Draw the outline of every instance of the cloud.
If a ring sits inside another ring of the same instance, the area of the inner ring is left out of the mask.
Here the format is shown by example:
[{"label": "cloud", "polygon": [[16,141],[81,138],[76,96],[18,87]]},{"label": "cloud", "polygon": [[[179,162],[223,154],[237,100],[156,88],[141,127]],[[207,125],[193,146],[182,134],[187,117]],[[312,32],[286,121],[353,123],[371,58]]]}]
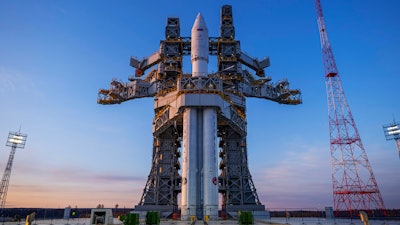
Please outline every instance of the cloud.
[{"label": "cloud", "polygon": [[[107,183],[121,184],[130,183],[137,183],[142,184],[146,181],[146,176],[130,173],[130,171],[123,171],[116,173],[107,169],[100,171],[85,169],[83,165],[77,166],[72,165],[67,167],[63,166],[58,166],[52,165],[53,161],[48,164],[44,163],[40,164],[21,164],[15,172],[14,179],[22,179],[24,184],[28,183],[32,184],[41,183],[65,184],[72,185]],[[35,177],[35,179],[30,179],[31,177]]]},{"label": "cloud", "polygon": [[330,165],[328,158],[329,154],[321,154],[327,150],[319,147],[298,144],[289,148],[282,160],[274,165],[268,166],[254,173],[254,179],[260,200],[265,204],[267,208],[283,208],[287,207],[296,208],[321,208],[327,205],[331,205],[332,194],[331,185]]},{"label": "cloud", "polygon": [[375,146],[371,149],[376,151],[368,151],[368,157],[377,183],[386,208],[399,208],[400,196],[397,191],[400,190],[400,175],[398,171],[400,170],[400,166],[399,161],[397,157],[397,153],[394,151],[390,152],[393,154],[382,154],[389,150],[381,146]]},{"label": "cloud", "polygon": [[99,203],[103,204],[107,207],[112,207],[117,203],[122,206],[132,207],[138,203],[143,189],[136,186],[135,185],[122,187],[111,182],[107,183],[100,183],[82,188],[83,187],[75,188],[66,185],[58,184],[16,185],[11,185],[7,199],[6,207],[64,207],[68,205],[77,205],[80,207],[94,207]]},{"label": "cloud", "polygon": [[3,67],[0,67],[0,94],[10,94],[10,92],[22,92],[26,93],[27,92],[32,93],[32,90],[35,90],[35,83],[25,75],[19,72],[7,69]]},{"label": "cloud", "polygon": [[[112,208],[117,203],[122,206],[132,207],[139,202],[145,183],[145,177],[123,174],[125,173],[115,174],[108,172],[83,170],[79,168],[70,168],[46,169],[44,167],[36,168],[27,166],[17,172],[13,178],[13,182],[11,182],[7,199],[7,207],[64,207],[68,205],[77,205],[81,207],[94,207],[100,203]],[[37,176],[38,172],[42,176]],[[29,173],[27,169],[31,169]]]}]

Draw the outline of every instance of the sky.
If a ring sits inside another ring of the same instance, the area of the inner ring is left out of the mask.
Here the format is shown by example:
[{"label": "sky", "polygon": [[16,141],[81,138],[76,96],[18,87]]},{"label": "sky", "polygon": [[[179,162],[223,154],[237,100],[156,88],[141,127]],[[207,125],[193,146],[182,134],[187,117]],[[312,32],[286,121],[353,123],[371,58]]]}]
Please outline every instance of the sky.
[{"label": "sky", "polygon": [[[158,50],[160,41],[164,39],[167,17],[180,17],[181,36],[190,36],[191,27],[199,11],[203,14],[211,37],[219,36],[220,10],[223,4],[232,5],[236,39],[240,41],[242,50],[251,56],[261,59],[269,55],[272,65],[265,70],[274,82],[288,78],[291,89],[301,89],[303,104],[294,106],[284,105],[261,99],[247,98],[248,148],[249,167],[261,202],[269,209],[294,208],[307,208],[318,209],[333,205],[327,105],[323,65],[313,0],[201,1],[165,1],[47,0],[36,1],[24,0],[10,1],[2,0],[0,7],[0,176],[4,170],[11,149],[5,145],[9,130],[28,134],[26,147],[16,151],[7,197],[6,207],[95,207],[99,204],[109,207],[131,208],[139,202],[151,167],[152,139],[153,99],[148,98],[133,100],[117,105],[97,105],[97,93],[100,88],[108,89],[110,81],[114,78],[127,82],[134,70],[129,64],[130,57],[144,58]],[[400,0],[339,0],[333,1],[321,0],[328,34],[346,96],[385,204],[387,208],[400,208],[400,162],[395,142],[385,140],[382,126],[400,118],[399,89],[400,15],[398,11]],[[190,73],[190,65],[185,64],[183,70]],[[210,72],[217,70],[215,65],[209,65]]]}]

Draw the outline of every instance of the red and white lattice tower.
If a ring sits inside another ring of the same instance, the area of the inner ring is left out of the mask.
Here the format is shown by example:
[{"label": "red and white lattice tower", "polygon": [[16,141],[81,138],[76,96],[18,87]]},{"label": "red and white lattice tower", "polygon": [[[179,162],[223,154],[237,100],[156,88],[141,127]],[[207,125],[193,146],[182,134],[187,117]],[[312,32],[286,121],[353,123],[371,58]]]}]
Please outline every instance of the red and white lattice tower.
[{"label": "red and white lattice tower", "polygon": [[385,207],[376,181],[360,137],[355,123],[343,91],[335,61],[326,31],[320,0],[315,0],[315,5],[320,36],[327,94],[329,123],[332,172],[333,191],[334,209],[336,214],[342,211],[348,211],[350,216],[358,214],[358,210],[365,210],[369,211],[375,209],[384,211]]}]

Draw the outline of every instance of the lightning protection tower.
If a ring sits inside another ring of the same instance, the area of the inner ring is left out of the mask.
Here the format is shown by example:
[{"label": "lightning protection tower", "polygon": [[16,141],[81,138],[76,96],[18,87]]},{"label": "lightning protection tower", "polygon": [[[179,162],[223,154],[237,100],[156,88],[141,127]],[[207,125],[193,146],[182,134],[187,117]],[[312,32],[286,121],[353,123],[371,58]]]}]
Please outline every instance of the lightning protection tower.
[{"label": "lightning protection tower", "polygon": [[328,106],[328,117],[330,136],[330,145],[332,169],[333,195],[335,215],[348,210],[349,216],[357,215],[357,210],[367,210],[376,209],[384,211],[385,207],[376,181],[359,134],[344,93],[330,44],[328,38],[324,21],[320,0],[315,0],[315,5],[320,36],[324,69]]},{"label": "lightning protection tower", "polygon": [[[181,193],[182,199],[190,199],[190,204],[181,203],[182,217],[186,220],[188,216],[203,219],[203,213],[207,216],[206,202],[211,195],[199,195],[186,186],[202,191],[202,183],[216,187],[222,198],[222,211],[235,214],[240,210],[265,212],[265,206],[260,202],[249,170],[247,156],[247,146],[246,97],[255,97],[269,100],[282,104],[295,105],[301,103],[301,94],[299,89],[291,90],[287,79],[272,83],[271,78],[265,75],[264,69],[270,65],[268,57],[262,60],[255,59],[240,50],[240,41],[236,40],[231,6],[225,5],[221,8],[220,21],[220,37],[210,37],[204,20],[200,14],[192,29],[192,37],[181,37],[179,18],[167,18],[165,37],[161,42],[159,51],[140,61],[132,57],[130,65],[136,69],[135,76],[130,77],[128,83],[112,80],[109,89],[101,89],[98,94],[98,104],[118,104],[129,100],[146,97],[154,97],[153,141],[153,156],[151,169],[139,204],[135,207],[135,211],[160,211],[164,214],[178,212],[177,195]],[[197,70],[191,74],[182,73],[182,60],[185,55],[191,55],[192,64],[204,69],[201,73]],[[207,73],[208,55],[218,57],[217,72]],[[204,152],[211,146],[217,150],[209,154]],[[213,117],[203,117],[212,110]],[[212,162],[210,167],[204,166],[207,160]],[[181,145],[182,149],[182,170],[179,161],[181,156]],[[149,73],[142,77],[147,69],[151,69]],[[213,176],[205,175],[212,170]],[[218,155],[220,159],[219,167],[217,163]],[[209,208],[215,212],[215,208]],[[199,63],[205,64],[200,67]]]},{"label": "lightning protection tower", "polygon": [[27,135],[19,132],[16,132],[10,131],[8,137],[6,144],[6,146],[7,146],[11,147],[11,151],[9,157],[4,173],[1,183],[0,190],[0,211],[1,209],[2,211],[5,206],[6,199],[9,183],[12,168],[14,156],[17,148],[19,148],[23,149],[25,146]]},{"label": "lightning protection tower", "polygon": [[396,122],[394,119],[393,122],[389,124],[383,126],[385,137],[387,141],[391,140],[395,140],[397,146],[399,157],[400,159],[400,122]]}]

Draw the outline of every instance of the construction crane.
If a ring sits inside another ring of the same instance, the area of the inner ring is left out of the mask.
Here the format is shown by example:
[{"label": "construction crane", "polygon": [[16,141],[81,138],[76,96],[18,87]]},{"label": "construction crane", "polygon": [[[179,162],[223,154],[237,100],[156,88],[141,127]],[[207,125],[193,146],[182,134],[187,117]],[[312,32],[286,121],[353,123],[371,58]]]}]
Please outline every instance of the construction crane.
[{"label": "construction crane", "polygon": [[0,186],[0,208],[1,212],[4,209],[5,205],[8,188],[13,162],[14,156],[17,148],[22,148],[22,150],[25,146],[27,135],[19,132],[16,132],[10,131],[8,137],[6,144],[6,146],[7,146],[11,147],[11,151],[9,157]]},{"label": "construction crane", "polygon": [[358,131],[343,90],[338,71],[327,34],[320,0],[315,0],[315,6],[320,36],[321,45],[328,104],[328,117],[330,136],[330,145],[332,169],[333,195],[335,215],[348,210],[350,216],[357,215],[359,210],[364,210],[368,211],[375,209],[385,212],[385,207],[376,181]]}]

